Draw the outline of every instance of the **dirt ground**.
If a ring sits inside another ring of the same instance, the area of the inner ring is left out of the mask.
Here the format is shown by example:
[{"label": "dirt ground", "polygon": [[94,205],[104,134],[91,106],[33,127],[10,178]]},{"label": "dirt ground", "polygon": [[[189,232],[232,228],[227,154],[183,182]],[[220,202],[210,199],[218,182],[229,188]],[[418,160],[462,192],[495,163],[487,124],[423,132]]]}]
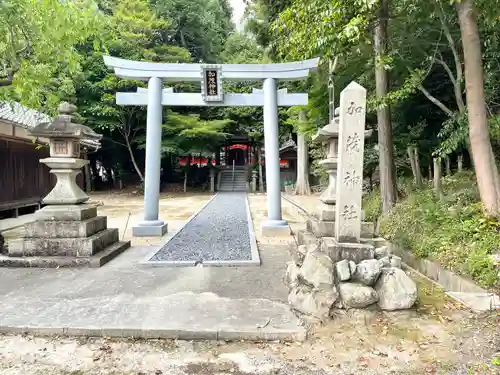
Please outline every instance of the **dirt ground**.
[{"label": "dirt ground", "polygon": [[36,338],[29,336],[0,336],[0,374],[5,375],[176,375],[238,375],[249,374],[314,375],[329,374],[342,375],[359,374],[368,375],[475,374],[500,375],[500,368],[493,364],[500,348],[499,314],[492,314],[482,317],[473,316],[458,310],[447,301],[439,309],[423,306],[422,311],[386,314],[375,312],[349,311],[338,316],[328,324],[316,327],[308,341],[301,343],[260,343],[194,342],[159,340],[141,341],[131,338],[127,340],[112,340],[104,338]]},{"label": "dirt ground", "polygon": [[[0,336],[0,375],[192,375],[295,374],[376,375],[474,374],[497,375],[500,369],[495,363],[500,362],[500,312],[493,312],[480,316],[476,315],[453,302],[436,286],[416,277],[419,282],[419,301],[413,311],[388,313],[354,310],[338,312],[328,324],[312,326],[309,339],[303,343],[186,342],[163,340],[112,340],[105,338],[83,338],[12,336]],[[131,238],[130,228],[135,220],[140,220],[142,212],[142,198],[125,194],[93,195],[91,200],[103,202],[98,211],[109,216],[110,227],[118,227],[125,238]],[[162,194],[159,216],[168,221],[185,221],[205,204],[211,196],[206,194],[185,194]],[[280,243],[291,239],[261,239],[258,228],[266,213],[265,195],[251,195],[249,199],[258,243]],[[283,215],[293,227],[304,219],[303,213],[290,203],[283,201]],[[155,246],[159,239],[133,239],[133,245],[148,243]]]}]

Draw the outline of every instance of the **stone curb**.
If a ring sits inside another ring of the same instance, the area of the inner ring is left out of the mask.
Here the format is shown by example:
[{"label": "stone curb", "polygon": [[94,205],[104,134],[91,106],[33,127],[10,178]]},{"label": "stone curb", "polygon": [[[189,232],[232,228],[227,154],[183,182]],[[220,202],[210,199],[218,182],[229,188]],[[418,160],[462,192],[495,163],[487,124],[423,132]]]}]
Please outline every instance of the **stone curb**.
[{"label": "stone curb", "polygon": [[39,336],[89,337],[131,338],[150,339],[167,339],[201,341],[215,340],[232,341],[285,341],[290,342],[297,341],[302,342],[306,340],[307,336],[305,328],[298,326],[296,331],[291,331],[275,329],[271,330],[261,329],[257,328],[253,331],[249,330],[210,330],[198,331],[179,329],[160,329],[96,327],[88,327],[84,328],[76,327],[34,327],[24,326],[20,327],[12,326],[0,326],[0,334],[11,334],[15,335],[26,334],[31,334]]}]

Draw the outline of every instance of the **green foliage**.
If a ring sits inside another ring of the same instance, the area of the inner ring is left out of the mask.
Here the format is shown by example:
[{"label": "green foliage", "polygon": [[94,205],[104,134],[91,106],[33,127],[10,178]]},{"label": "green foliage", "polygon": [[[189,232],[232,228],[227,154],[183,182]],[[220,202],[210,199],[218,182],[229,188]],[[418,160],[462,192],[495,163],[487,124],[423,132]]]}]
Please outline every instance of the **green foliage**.
[{"label": "green foliage", "polygon": [[222,51],[226,40],[233,28],[230,10],[227,0],[153,0],[151,3],[162,19],[167,19],[172,22],[161,32],[169,37],[176,45],[188,50],[195,60],[197,62],[201,61],[211,63],[215,63],[219,55]]},{"label": "green foliage", "polygon": [[61,100],[74,95],[73,76],[81,71],[81,57],[76,48],[80,44],[95,36],[93,48],[99,47],[99,35],[107,22],[92,0],[61,1],[57,0],[2,0],[0,4],[0,57],[0,87],[0,100],[17,100],[31,108],[53,111]]},{"label": "green foliage", "polygon": [[[475,179],[471,173],[466,172],[444,178],[443,185],[445,196],[444,202],[437,200],[431,188],[417,189],[411,184],[401,184],[398,188],[405,196],[381,221],[380,230],[382,236],[421,257],[431,257],[453,271],[470,277],[484,287],[499,287],[500,278],[490,256],[498,247],[500,240],[500,223],[497,219],[485,217],[479,199],[477,187],[474,183]],[[378,190],[365,195],[364,202],[365,212],[369,220],[374,220],[378,217],[380,196]]]},{"label": "green foliage", "polygon": [[[200,119],[199,115],[192,114],[188,115],[179,114],[172,111],[167,111],[166,121],[163,126],[162,153],[182,154],[197,153],[205,151],[213,151],[215,146],[219,144],[226,135],[224,129],[230,124],[230,120],[215,120],[209,121]],[[136,138],[139,149],[144,149],[146,141],[145,135]]]},{"label": "green foliage", "polygon": [[491,363],[494,365],[499,366],[500,366],[500,356],[496,355],[493,359]]},{"label": "green foliage", "polygon": [[378,187],[364,194],[363,199],[363,207],[365,214],[365,220],[369,222],[376,222],[381,214],[381,198],[380,191],[379,187]]}]

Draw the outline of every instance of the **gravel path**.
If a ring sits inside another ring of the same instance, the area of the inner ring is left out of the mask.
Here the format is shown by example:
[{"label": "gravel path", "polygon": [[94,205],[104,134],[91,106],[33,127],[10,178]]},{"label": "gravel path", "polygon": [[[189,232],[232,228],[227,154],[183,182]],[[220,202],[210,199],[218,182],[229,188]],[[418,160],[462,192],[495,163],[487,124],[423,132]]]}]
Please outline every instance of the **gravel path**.
[{"label": "gravel path", "polygon": [[230,193],[220,193],[206,206],[180,231],[152,257],[149,261],[225,261],[252,260],[249,229],[247,215],[247,198],[244,192]]}]

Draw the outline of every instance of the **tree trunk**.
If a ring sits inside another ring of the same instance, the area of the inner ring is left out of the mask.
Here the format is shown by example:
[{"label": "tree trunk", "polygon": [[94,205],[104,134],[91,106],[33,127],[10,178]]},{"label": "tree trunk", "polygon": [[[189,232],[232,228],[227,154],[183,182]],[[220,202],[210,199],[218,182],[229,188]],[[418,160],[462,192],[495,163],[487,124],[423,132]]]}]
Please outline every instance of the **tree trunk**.
[{"label": "tree trunk", "polygon": [[184,179],[183,190],[185,194],[187,192],[187,188],[188,174],[188,169],[186,169],[184,173]]},{"label": "tree trunk", "polygon": [[415,166],[417,175],[417,179],[416,182],[419,187],[423,186],[423,178],[420,165],[419,156],[419,155],[417,147],[414,147],[414,154]]},{"label": "tree trunk", "polygon": [[139,167],[136,161],[131,145],[128,138],[129,137],[125,137],[127,148],[129,152],[132,163],[136,172],[140,178],[141,182],[144,182],[144,176]]},{"label": "tree trunk", "polygon": [[[308,163],[309,162],[307,136],[299,131],[297,134],[297,177],[295,190],[295,194],[302,195],[310,195],[311,191],[309,182]],[[299,119],[302,123],[306,121],[306,111],[300,111],[299,115]]]},{"label": "tree trunk", "polygon": [[417,184],[417,172],[415,160],[415,156],[414,147],[410,146],[407,147],[407,152],[409,159],[412,172],[415,184]]},{"label": "tree trunk", "polygon": [[458,157],[457,164],[457,168],[458,172],[462,172],[463,168],[463,154],[459,154]]},{"label": "tree trunk", "polygon": [[[393,206],[396,199],[394,173],[394,166],[392,136],[392,130],[390,114],[390,106],[380,106],[377,110],[378,132],[378,139],[380,154],[379,160],[381,199],[382,199],[382,214],[387,213]],[[376,96],[379,101],[388,93],[388,74],[382,61],[385,57],[387,52],[388,34],[388,0],[380,0],[380,6],[377,24],[375,28],[374,46],[375,54],[375,67]]]},{"label": "tree trunk", "polygon": [[[85,165],[84,169],[85,187],[85,191],[86,193],[90,193],[92,190],[92,184],[90,163],[89,163]],[[88,154],[84,154],[83,157],[85,160],[89,160]]]},{"label": "tree trunk", "polygon": [[495,180],[498,174],[495,161],[492,157],[493,153],[488,130],[487,115],[484,92],[481,46],[473,0],[464,0],[456,5],[459,19],[464,57],[466,92],[469,126],[470,144],[481,200],[488,215],[495,216],[499,214],[499,199],[497,188],[500,184]]},{"label": "tree trunk", "polygon": [[263,179],[262,160],[262,154],[260,145],[257,149],[258,158],[258,162],[259,180],[259,191],[261,192],[265,192]]},{"label": "tree trunk", "polygon": [[441,162],[440,158],[435,158],[433,159],[434,167],[434,188],[436,195],[439,200],[443,200],[444,199],[444,195],[442,185],[442,179]]},{"label": "tree trunk", "polygon": [[428,166],[428,175],[429,181],[432,181],[433,177],[432,171],[432,167],[430,163]]},{"label": "tree trunk", "polygon": [[451,175],[451,169],[450,160],[449,156],[445,156],[446,175],[449,176]]}]

